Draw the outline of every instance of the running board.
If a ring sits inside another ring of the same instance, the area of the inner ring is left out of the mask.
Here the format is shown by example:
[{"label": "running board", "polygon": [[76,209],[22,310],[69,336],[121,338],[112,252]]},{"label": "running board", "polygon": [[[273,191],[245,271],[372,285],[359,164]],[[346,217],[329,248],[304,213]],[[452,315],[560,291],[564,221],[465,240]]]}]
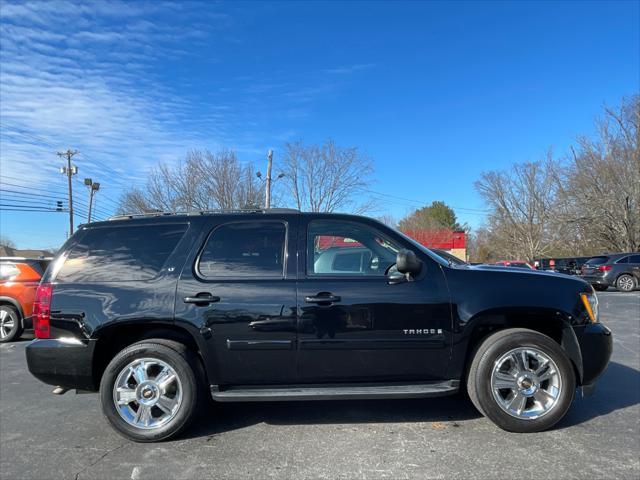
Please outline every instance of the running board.
[{"label": "running board", "polygon": [[343,384],[321,385],[267,386],[247,386],[221,387],[214,385],[210,386],[213,399],[222,402],[289,401],[372,399],[417,398],[435,397],[453,394],[459,390],[459,380],[438,381],[438,382],[378,384]]}]

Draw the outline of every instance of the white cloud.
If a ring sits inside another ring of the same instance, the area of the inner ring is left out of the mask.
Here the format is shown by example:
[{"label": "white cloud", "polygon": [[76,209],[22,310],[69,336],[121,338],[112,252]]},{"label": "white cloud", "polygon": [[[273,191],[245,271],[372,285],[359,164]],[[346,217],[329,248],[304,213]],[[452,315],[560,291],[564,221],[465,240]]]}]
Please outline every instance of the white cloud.
[{"label": "white cloud", "polygon": [[[171,73],[172,83],[164,82],[166,60],[187,61],[208,66],[217,62],[215,47],[229,41],[233,19],[210,4],[192,3],[99,1],[78,3],[68,1],[15,3],[2,0],[0,18],[0,174],[24,179],[24,184],[50,185],[60,163],[55,151],[73,147],[83,153],[75,159],[82,177],[90,176],[101,182],[106,192],[109,184],[115,201],[119,190],[145,178],[148,169],[159,161],[174,161],[192,147],[218,148],[224,145],[255,157],[275,141],[296,139],[296,123],[308,116],[310,102],[334,94],[350,75],[371,68],[371,64],[360,63],[312,72],[285,71],[263,74],[246,67],[251,74],[224,78],[212,74]],[[192,57],[192,46],[207,44],[208,57]],[[286,126],[280,131],[272,126],[274,119],[290,121],[294,128]]]},{"label": "white cloud", "polygon": [[[177,125],[189,116],[189,104],[163,86],[154,73],[159,59],[189,54],[171,45],[177,40],[207,37],[207,32],[192,28],[186,32],[175,26],[156,23],[140,17],[162,8],[180,10],[180,4],[104,2],[77,4],[70,2],[30,2],[22,4],[4,2],[0,12],[0,62],[0,174],[26,179],[24,183],[47,183],[58,162],[54,151],[70,146],[87,153],[87,158],[78,157],[81,174],[109,174],[112,182],[125,186],[129,179],[142,176],[149,165],[161,159],[175,159],[187,149],[183,138],[194,138],[193,134],[181,135]],[[113,179],[113,173],[123,173],[123,178]]]}]

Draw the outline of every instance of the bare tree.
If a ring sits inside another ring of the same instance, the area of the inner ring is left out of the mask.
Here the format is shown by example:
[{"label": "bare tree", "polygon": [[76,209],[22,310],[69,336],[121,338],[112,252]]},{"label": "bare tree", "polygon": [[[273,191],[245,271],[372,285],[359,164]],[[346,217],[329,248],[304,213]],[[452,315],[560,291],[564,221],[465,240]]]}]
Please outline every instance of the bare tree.
[{"label": "bare tree", "polygon": [[388,226],[393,228],[397,228],[398,224],[398,222],[395,217],[391,214],[390,213],[386,213],[376,217],[377,220]]},{"label": "bare tree", "polygon": [[133,189],[124,193],[121,198],[119,212],[124,213],[140,213],[152,211],[194,211],[203,210],[255,208],[262,204],[263,187],[255,175],[255,170],[251,164],[241,164],[233,151],[223,150],[214,154],[206,150],[193,150],[188,152],[184,161],[179,162],[174,166],[159,164],[150,172],[145,189]]},{"label": "bare tree", "polygon": [[366,196],[366,189],[370,184],[373,168],[371,160],[353,147],[338,147],[333,140],[328,140],[322,145],[305,145],[300,142],[286,144],[284,160],[284,181],[297,208],[304,211],[321,212],[347,211],[361,213],[372,209],[372,201],[362,201]]},{"label": "bare tree", "polygon": [[491,171],[483,173],[475,184],[476,188],[491,210],[488,219],[489,240],[494,244],[496,251],[501,252],[507,257],[532,260],[549,254],[560,243],[560,236],[555,224],[555,214],[554,209],[557,202],[557,173],[558,165],[549,152],[545,160],[514,165],[510,172]]},{"label": "bare tree", "polygon": [[601,251],[640,251],[640,95],[624,100],[618,111],[606,107],[604,117],[597,122],[598,132],[596,139],[580,137],[572,153],[568,166],[564,169],[560,183],[562,217],[572,234],[571,243],[581,245],[582,249],[594,253]]},{"label": "bare tree", "polygon": [[487,228],[481,227],[468,235],[467,240],[467,248],[469,257],[469,261],[476,263],[492,263],[504,258],[503,254],[499,251],[500,245],[495,243],[494,234]]},{"label": "bare tree", "polygon": [[0,236],[0,246],[3,246],[11,248],[15,248],[16,246],[14,241],[10,238],[7,236],[4,235]]}]

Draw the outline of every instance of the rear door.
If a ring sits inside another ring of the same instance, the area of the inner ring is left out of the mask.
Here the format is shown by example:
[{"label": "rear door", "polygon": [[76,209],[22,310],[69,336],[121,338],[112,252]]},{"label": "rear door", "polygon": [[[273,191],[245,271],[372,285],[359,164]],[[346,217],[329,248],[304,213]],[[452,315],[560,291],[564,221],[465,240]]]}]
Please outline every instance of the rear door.
[{"label": "rear door", "polygon": [[451,320],[449,296],[441,269],[435,261],[425,261],[424,270],[415,281],[391,284],[385,273],[395,262],[397,250],[408,247],[402,241],[372,224],[356,221],[334,219],[310,220],[302,216],[298,251],[305,254],[306,260],[300,262],[298,289],[299,324],[298,343],[298,377],[302,383],[422,380],[442,379],[450,356]]},{"label": "rear door", "polygon": [[248,215],[242,219],[224,220],[213,217],[206,227],[200,247],[191,256],[181,275],[176,300],[176,323],[187,323],[196,328],[204,340],[209,372],[214,372],[211,384],[265,384],[292,383],[295,379],[296,314],[296,277],[297,259],[295,254],[298,214],[269,219],[266,215],[258,217]]},{"label": "rear door", "polygon": [[633,254],[628,257],[629,267],[631,273],[635,276],[636,280],[636,285],[640,285],[640,254]]}]

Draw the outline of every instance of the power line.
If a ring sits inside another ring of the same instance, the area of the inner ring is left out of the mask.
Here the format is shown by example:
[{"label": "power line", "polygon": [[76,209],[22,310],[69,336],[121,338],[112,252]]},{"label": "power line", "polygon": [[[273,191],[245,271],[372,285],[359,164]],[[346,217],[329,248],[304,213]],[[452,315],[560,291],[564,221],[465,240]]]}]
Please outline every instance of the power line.
[{"label": "power line", "polygon": [[64,212],[68,211],[65,209],[61,210],[53,209],[55,210],[48,209],[26,208],[9,208],[1,207],[0,211],[11,211],[32,212],[40,212],[47,213],[51,212],[55,213],[60,212]]},{"label": "power line", "polygon": [[48,198],[58,200],[64,195],[56,196],[41,194],[29,193],[15,190],[0,188],[0,196],[6,196],[3,192],[7,192],[7,194],[12,195],[17,195],[30,197],[43,198]]},{"label": "power line", "polygon": [[19,202],[25,204],[39,204],[49,206],[53,205],[55,208],[57,205],[55,201],[47,200],[41,200],[25,198],[24,197],[12,196],[0,195],[0,201]]},{"label": "power line", "polygon": [[[27,190],[31,193],[13,191],[25,195],[35,195],[34,191],[38,192],[55,193],[59,193],[59,196],[57,197],[40,193],[37,193],[37,196],[42,197],[46,197],[50,198],[59,199],[66,196],[66,192],[58,192],[52,189],[46,188],[40,188],[31,186],[27,186],[9,182],[3,181],[0,184],[0,189],[7,190],[2,188],[5,185],[21,189]],[[113,205],[112,209],[115,210],[120,206],[115,202],[107,197],[100,195],[100,201],[110,201]],[[6,175],[1,175],[7,178],[18,180],[22,180],[15,177],[11,177]],[[78,181],[78,183],[84,185],[83,183]],[[75,200],[78,202],[79,198]],[[109,214],[105,213],[105,215],[111,215]]]},{"label": "power line", "polygon": [[24,130],[20,130],[15,127],[2,123],[0,124],[3,128],[14,132],[25,137],[31,138],[39,142],[49,146],[55,149],[56,147],[47,140],[34,134],[25,132]]},{"label": "power line", "polygon": [[[3,182],[2,184],[11,186],[17,188],[25,189],[26,190],[42,192],[49,193],[59,193],[51,189],[46,189],[29,186],[26,186],[7,182]],[[66,192],[64,193],[60,192],[60,195],[65,196]]]},{"label": "power line", "polygon": [[44,211],[59,211],[54,207],[50,208],[46,207],[42,207],[37,205],[26,205],[18,204],[4,203],[0,203],[1,208],[2,207],[21,208],[27,208],[40,209]]},{"label": "power line", "polygon": [[[426,205],[426,202],[420,200],[412,199],[407,198],[375,191],[373,190],[362,187],[359,187],[360,190],[376,195],[381,196],[392,198],[418,204],[422,206]],[[471,212],[476,212],[484,214],[489,212],[489,210],[471,208],[465,207],[451,206],[449,207],[455,210],[465,210]]]}]

